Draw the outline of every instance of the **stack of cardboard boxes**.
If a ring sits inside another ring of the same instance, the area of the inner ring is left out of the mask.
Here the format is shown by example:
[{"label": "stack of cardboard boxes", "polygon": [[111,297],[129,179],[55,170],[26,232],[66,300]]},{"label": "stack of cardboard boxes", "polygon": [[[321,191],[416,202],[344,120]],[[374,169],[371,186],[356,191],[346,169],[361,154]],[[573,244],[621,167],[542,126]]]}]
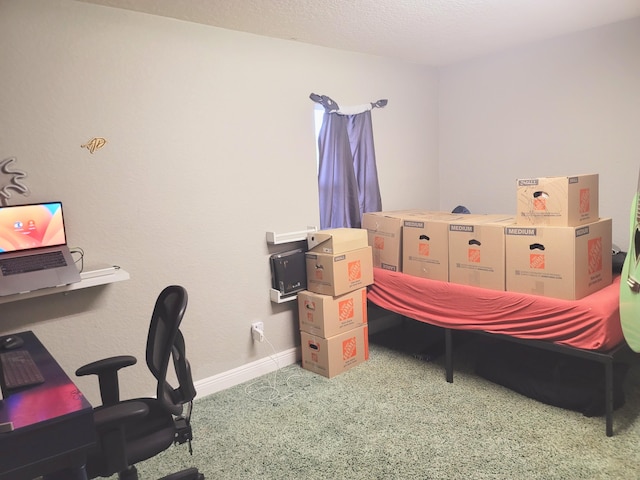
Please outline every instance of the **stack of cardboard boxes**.
[{"label": "stack of cardboard boxes", "polygon": [[611,249],[611,219],[600,219],[598,205],[598,174],[567,177],[547,177],[517,181],[517,215],[500,214],[494,215],[458,214],[436,211],[409,210],[367,213],[363,216],[363,226],[368,232],[368,241],[373,250],[374,266],[425,278],[493,289],[541,295],[570,300],[579,299],[610,284],[612,280]]},{"label": "stack of cardboard boxes", "polygon": [[552,177],[517,180],[517,208],[516,225],[505,229],[507,255],[506,262],[506,289],[511,291],[549,296],[564,299],[580,299],[612,283],[612,222],[610,218],[599,218],[598,174],[567,177]]},{"label": "stack of cardboard boxes", "polygon": [[308,237],[308,250],[306,254],[307,290],[298,293],[298,304],[303,368],[331,378],[367,360],[368,356],[368,335],[366,286],[373,284],[373,263],[372,248],[368,245],[367,230],[360,229],[341,228],[310,233]]},{"label": "stack of cardboard boxes", "polygon": [[368,232],[369,244],[373,247],[374,266],[434,280],[447,281],[486,288],[505,290],[505,252],[504,227],[515,223],[514,217],[507,215],[482,215],[456,214],[439,211],[406,210],[402,211],[366,213],[363,218],[363,226]]},{"label": "stack of cardboard boxes", "polygon": [[598,174],[567,177],[545,177],[517,181],[517,215],[499,215],[455,214],[440,211],[410,210],[365,213],[361,229],[333,229],[309,233],[307,241],[306,264],[307,290],[298,293],[298,301],[303,367],[330,378],[368,359],[367,286],[373,284],[373,266],[425,278],[493,289],[541,295],[570,300],[580,299],[610,284],[612,280],[612,219],[599,219],[598,196]]}]

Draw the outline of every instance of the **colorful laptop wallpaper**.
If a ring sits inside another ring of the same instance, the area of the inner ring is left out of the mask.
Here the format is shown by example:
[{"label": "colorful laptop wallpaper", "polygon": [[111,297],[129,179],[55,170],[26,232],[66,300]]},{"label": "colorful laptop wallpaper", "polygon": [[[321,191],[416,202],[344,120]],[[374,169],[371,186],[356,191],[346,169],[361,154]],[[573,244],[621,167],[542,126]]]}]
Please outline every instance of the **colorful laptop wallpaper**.
[{"label": "colorful laptop wallpaper", "polygon": [[61,202],[52,202],[28,205],[0,207],[0,253],[4,253],[29,249],[62,245],[66,244]]}]

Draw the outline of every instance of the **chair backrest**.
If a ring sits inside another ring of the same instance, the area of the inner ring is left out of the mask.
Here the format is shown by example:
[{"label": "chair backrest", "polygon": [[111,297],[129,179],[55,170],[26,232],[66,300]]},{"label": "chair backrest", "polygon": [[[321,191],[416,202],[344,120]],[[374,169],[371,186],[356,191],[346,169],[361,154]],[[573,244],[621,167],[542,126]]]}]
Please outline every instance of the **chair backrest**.
[{"label": "chair backrest", "polygon": [[[180,324],[185,313],[188,299],[187,291],[181,286],[173,285],[165,288],[158,297],[152,314],[146,348],[146,361],[149,369],[157,380],[157,398],[168,411],[175,415],[181,415],[184,404],[192,401],[196,393],[192,379],[189,365],[185,355],[185,345],[183,336],[179,329]],[[177,380],[179,385],[175,389],[167,380],[169,361],[172,356]]]}]

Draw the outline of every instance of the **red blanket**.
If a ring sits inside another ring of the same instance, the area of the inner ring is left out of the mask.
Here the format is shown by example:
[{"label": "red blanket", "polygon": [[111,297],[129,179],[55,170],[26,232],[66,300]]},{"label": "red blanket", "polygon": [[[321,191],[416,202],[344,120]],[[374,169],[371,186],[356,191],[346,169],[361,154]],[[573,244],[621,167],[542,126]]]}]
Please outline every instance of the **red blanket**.
[{"label": "red blanket", "polygon": [[572,301],[519,293],[498,291],[421,278],[374,267],[374,284],[369,287],[368,300],[383,308],[407,317],[441,327],[465,330],[479,330],[522,338],[548,341],[588,350],[609,350],[623,341],[619,312],[619,298],[620,276],[614,277],[613,283],[601,290],[579,300]]}]

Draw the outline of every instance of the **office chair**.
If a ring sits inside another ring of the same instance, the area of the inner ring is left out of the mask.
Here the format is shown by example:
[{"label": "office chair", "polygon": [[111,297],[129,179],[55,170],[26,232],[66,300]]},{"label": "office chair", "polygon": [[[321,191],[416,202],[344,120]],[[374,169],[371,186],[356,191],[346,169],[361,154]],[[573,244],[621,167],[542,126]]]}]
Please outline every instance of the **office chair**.
[{"label": "office chair", "polygon": [[[94,408],[94,419],[96,427],[97,447],[89,453],[87,461],[87,474],[89,478],[106,477],[117,473],[120,480],[138,480],[136,463],[150,458],[170,447],[173,443],[178,444],[188,442],[190,454],[192,434],[190,420],[193,400],[196,394],[191,375],[189,364],[185,356],[185,342],[179,327],[187,306],[187,292],[182,286],[168,286],[159,294],[152,314],[146,347],[146,364],[157,381],[156,398],[139,398],[120,401],[118,370],[136,363],[136,357],[126,355],[113,357],[96,361],[79,368],[76,372],[77,376],[98,375],[102,405]],[[166,476],[162,480],[201,480],[205,477],[194,468]],[[170,357],[172,359],[178,385],[175,389],[166,379]]]}]

